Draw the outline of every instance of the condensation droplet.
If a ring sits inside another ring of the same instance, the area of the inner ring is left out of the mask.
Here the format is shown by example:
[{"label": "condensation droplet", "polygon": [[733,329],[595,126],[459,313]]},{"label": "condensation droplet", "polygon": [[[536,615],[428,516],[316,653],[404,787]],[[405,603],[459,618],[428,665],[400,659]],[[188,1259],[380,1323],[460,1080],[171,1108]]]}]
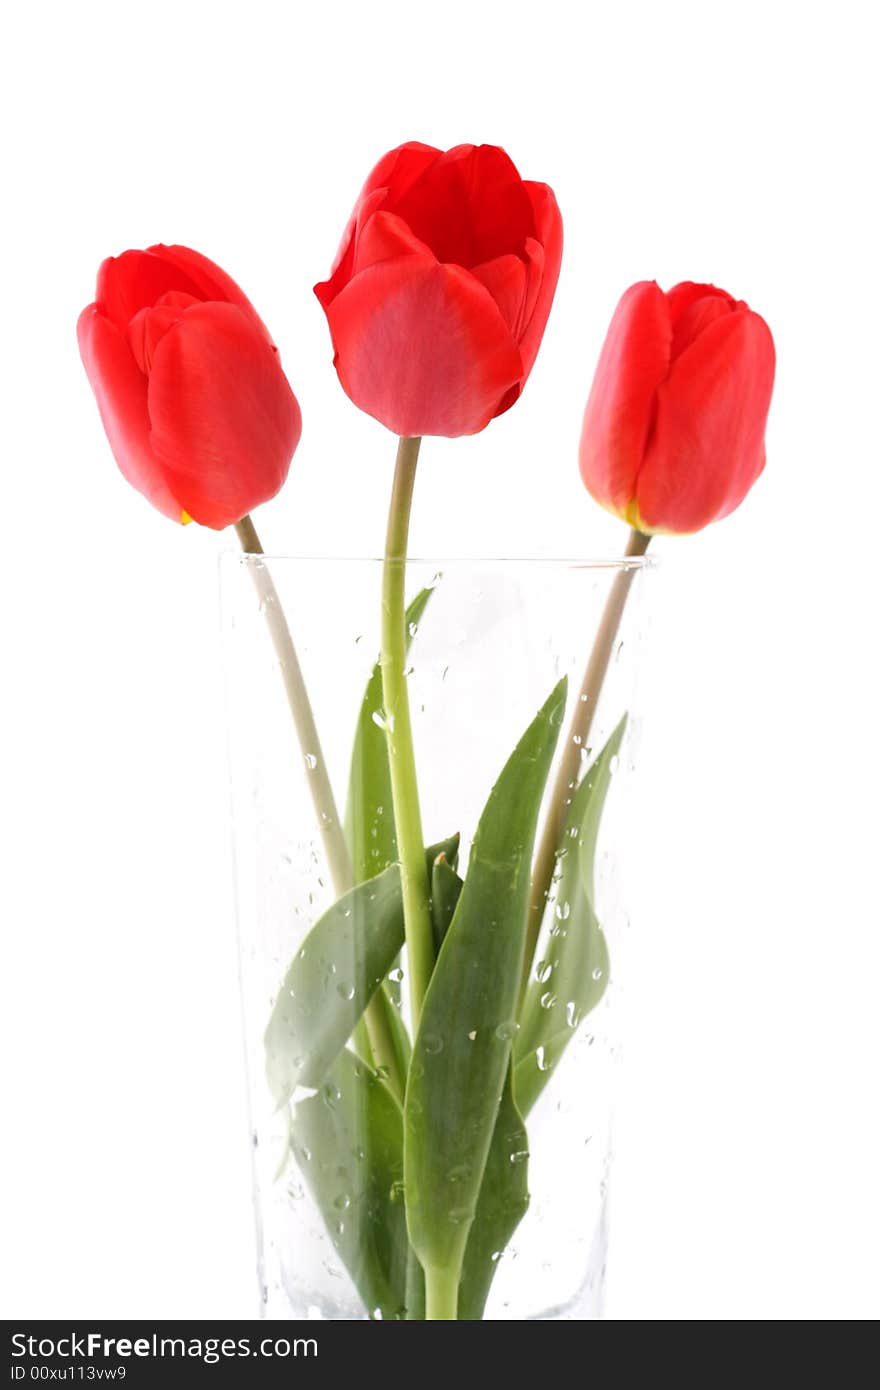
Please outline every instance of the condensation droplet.
[{"label": "condensation droplet", "polygon": [[596,967],[591,972],[592,978],[595,982],[603,978],[603,972],[600,967]]},{"label": "condensation droplet", "polygon": [[439,1054],[443,1049],[444,1044],[442,1039],[439,1035],[431,1034],[426,1034],[423,1039],[423,1045],[425,1052],[431,1055]]},{"label": "condensation droplet", "polygon": [[555,915],[558,921],[565,921],[570,917],[571,908],[570,904],[567,900],[556,904],[555,909]]},{"label": "condensation droplet", "polygon": [[305,763],[309,770],[315,770],[318,765],[318,759],[314,754],[308,753],[304,757]]},{"label": "condensation droplet", "polygon": [[353,1000],[355,996],[355,990],[354,986],[340,982],[336,987],[337,993],[341,998],[347,1001]]},{"label": "condensation droplet", "polygon": [[514,1037],[519,1029],[519,1024],[515,1021],[503,1022],[496,1027],[495,1032],[497,1038],[502,1041],[509,1041]]},{"label": "condensation droplet", "polygon": [[536,971],[536,978],[539,983],[545,983],[551,976],[554,967],[552,962],[540,961]]},{"label": "condensation droplet", "polygon": [[549,1071],[549,1063],[547,1059],[544,1046],[543,1045],[536,1048],[536,1059],[538,1070],[544,1072]]},{"label": "condensation droplet", "polygon": [[468,1033],[468,1039],[473,1042],[477,1036],[477,1030],[473,1030]]},{"label": "condensation droplet", "polygon": [[541,1007],[548,1010],[553,1008],[557,1002],[557,995],[551,991],[547,991],[540,997],[540,1003]]}]

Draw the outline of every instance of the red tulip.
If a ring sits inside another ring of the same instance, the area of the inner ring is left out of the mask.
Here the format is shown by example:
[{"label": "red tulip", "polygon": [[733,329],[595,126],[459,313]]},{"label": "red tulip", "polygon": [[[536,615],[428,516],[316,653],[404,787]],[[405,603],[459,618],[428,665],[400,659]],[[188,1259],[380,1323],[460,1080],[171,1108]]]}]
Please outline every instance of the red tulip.
[{"label": "red tulip", "polygon": [[642,532],[692,533],[734,511],[764,469],[764,433],[773,386],[775,357],[773,341],[768,325],[743,302],[714,287],[685,282],[664,293],[655,282],[639,282],[623,295],[608,331],[585,412],[580,449],[582,479],[596,500]]},{"label": "red tulip", "polygon": [[178,521],[194,520],[220,530],[276,494],[284,481],[301,432],[300,411],[267,330],[238,286],[215,264],[187,247],[155,245],[145,251],[131,250],[103,262],[98,273],[96,301],[82,312],[77,326],[80,351],[116,461],[126,479],[166,515]]},{"label": "red tulip", "polygon": [[522,180],[507,154],[500,147],[463,145],[444,153],[419,143],[408,143],[388,153],[375,167],[358,199],[329,280],[314,287],[328,319],[340,383],[353,402],[397,434],[458,436],[476,433],[516,402],[534,363],[548,317],[559,272],[562,248],[561,217],[552,191],[546,185]]}]

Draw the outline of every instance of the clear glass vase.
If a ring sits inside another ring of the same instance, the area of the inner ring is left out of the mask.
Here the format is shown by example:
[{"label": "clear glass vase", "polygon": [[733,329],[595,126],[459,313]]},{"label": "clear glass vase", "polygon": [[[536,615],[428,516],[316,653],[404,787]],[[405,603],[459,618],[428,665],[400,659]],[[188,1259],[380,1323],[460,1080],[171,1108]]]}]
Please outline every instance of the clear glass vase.
[{"label": "clear glass vase", "polygon": [[[407,1238],[404,1120],[370,1027],[381,1023],[405,1068],[411,1023],[401,925],[391,926],[395,878],[391,792],[381,796],[386,716],[378,673],[382,569],[381,561],[228,555],[221,562],[242,995],[249,1080],[260,1292],[265,1317],[304,1319],[424,1318],[422,1271]],[[610,606],[624,607],[621,623],[604,623],[611,658],[586,741],[578,739],[569,802],[581,778],[603,776],[601,825],[565,827],[522,1011],[498,1021],[490,1044],[512,1058],[501,1097],[489,1095],[501,1157],[474,1179],[471,1160],[461,1166],[466,1197],[458,1217],[449,1199],[456,1172],[446,1171],[436,1194],[439,1214],[466,1224],[471,1285],[460,1297],[458,1317],[492,1320],[594,1319],[600,1316],[606,1255],[606,1198],[615,1053],[616,945],[626,924],[617,887],[619,853],[625,842],[647,560],[609,562],[409,560],[406,590],[418,602],[409,624],[409,693],[429,881],[455,867],[466,885],[475,828],[512,751],[562,676],[570,682],[553,767],[566,754],[591,645]],[[314,805],[314,777],[329,776],[352,860],[351,882],[379,873],[337,905],[344,871],[328,862],[326,824],[319,830]],[[290,659],[307,689],[319,744],[302,747],[288,705]],[[282,610],[297,656],[271,640]],[[485,1199],[488,1225],[472,1226],[474,1182]],[[594,881],[585,889],[583,837],[592,838]],[[449,1029],[467,1029],[466,1006],[450,1010]],[[552,813],[552,770],[543,797],[542,820]],[[373,799],[358,794],[365,766],[372,779]],[[367,1019],[357,1017],[382,973]],[[422,1043],[429,1052],[445,1045],[439,1035]],[[497,1191],[484,1175],[497,1162]],[[431,1191],[419,1196],[431,1219]],[[446,1047],[465,1046],[457,1033]]]}]

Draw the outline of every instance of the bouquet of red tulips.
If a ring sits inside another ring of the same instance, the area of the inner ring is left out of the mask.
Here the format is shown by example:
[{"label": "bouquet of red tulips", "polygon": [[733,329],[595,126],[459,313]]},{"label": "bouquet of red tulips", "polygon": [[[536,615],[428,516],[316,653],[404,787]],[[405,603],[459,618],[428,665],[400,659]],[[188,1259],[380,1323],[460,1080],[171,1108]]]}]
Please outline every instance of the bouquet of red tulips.
[{"label": "bouquet of red tulips", "polygon": [[[445,152],[410,142],[381,158],[359,196],[329,276],[315,291],[327,317],[338,378],[351,400],[399,437],[387,528],[380,621],[381,650],[355,731],[347,809],[340,815],[295,646],[266,565],[252,570],[278,654],[336,901],[310,927],[283,975],[265,1033],[266,1070],[274,1102],[289,1118],[289,1147],[370,1318],[480,1319],[497,1263],[528,1206],[529,1115],[575,1032],[606,991],[610,966],[593,887],[597,836],[625,719],[591,761],[582,757],[632,579],[625,567],[616,576],[565,734],[566,682],[548,693],[489,791],[464,870],[457,836],[425,846],[406,674],[410,635],[430,614],[430,590],[407,595],[407,536],[421,439],[476,434],[515,404],[533,367],[551,309],[562,257],[562,218],[550,187],[523,180],[503,149],[465,145]],[[280,490],[299,440],[302,417],[267,329],[239,287],[218,266],[186,247],[157,245],[103,262],[95,298],[79,319],[79,347],[114,455],[124,476],[172,521],[235,529],[247,553],[262,553],[250,512]],[[653,534],[695,532],[737,508],[761,472],[774,369],[774,348],[767,324],[743,302],[710,285],[639,282],[624,293],[608,331],[585,412],[579,457],[582,479],[595,499],[629,525],[628,557],[644,555]],[[336,1174],[357,1132],[364,1145],[349,1220],[338,1222]],[[548,932],[554,912],[566,920],[565,933]],[[552,972],[554,1008],[547,1007],[546,980]]]}]

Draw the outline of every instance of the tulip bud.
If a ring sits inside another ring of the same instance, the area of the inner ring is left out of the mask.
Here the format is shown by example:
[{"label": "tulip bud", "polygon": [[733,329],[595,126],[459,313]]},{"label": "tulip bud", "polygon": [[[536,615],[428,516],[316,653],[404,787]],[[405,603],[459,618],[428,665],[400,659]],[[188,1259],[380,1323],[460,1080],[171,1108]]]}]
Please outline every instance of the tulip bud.
[{"label": "tulip bud", "polygon": [[634,284],[621,298],[605,340],[584,417],[580,449],[580,474],[595,500],[641,532],[693,533],[734,511],[765,467],[764,433],[773,387],[775,359],[773,340],[765,321],[743,302],[714,287],[685,282],[664,293],[654,281]]},{"label": "tulip bud", "polygon": [[446,152],[410,142],[388,153],[371,173],[355,207],[329,280],[314,287],[328,319],[340,383],[355,404],[400,436],[456,436],[476,433],[517,401],[536,358],[558,279],[562,249],[562,223],[553,193],[546,185],[522,180],[508,155],[500,147],[463,145]]},{"label": "tulip bud", "polygon": [[80,314],[77,331],[81,355],[114,456],[124,476],[161,512],[179,522],[195,521],[218,530],[236,522],[282,487],[301,432],[301,414],[266,328],[240,289],[217,265],[187,247],[155,245],[144,251],[132,250],[101,264],[95,301]]}]

